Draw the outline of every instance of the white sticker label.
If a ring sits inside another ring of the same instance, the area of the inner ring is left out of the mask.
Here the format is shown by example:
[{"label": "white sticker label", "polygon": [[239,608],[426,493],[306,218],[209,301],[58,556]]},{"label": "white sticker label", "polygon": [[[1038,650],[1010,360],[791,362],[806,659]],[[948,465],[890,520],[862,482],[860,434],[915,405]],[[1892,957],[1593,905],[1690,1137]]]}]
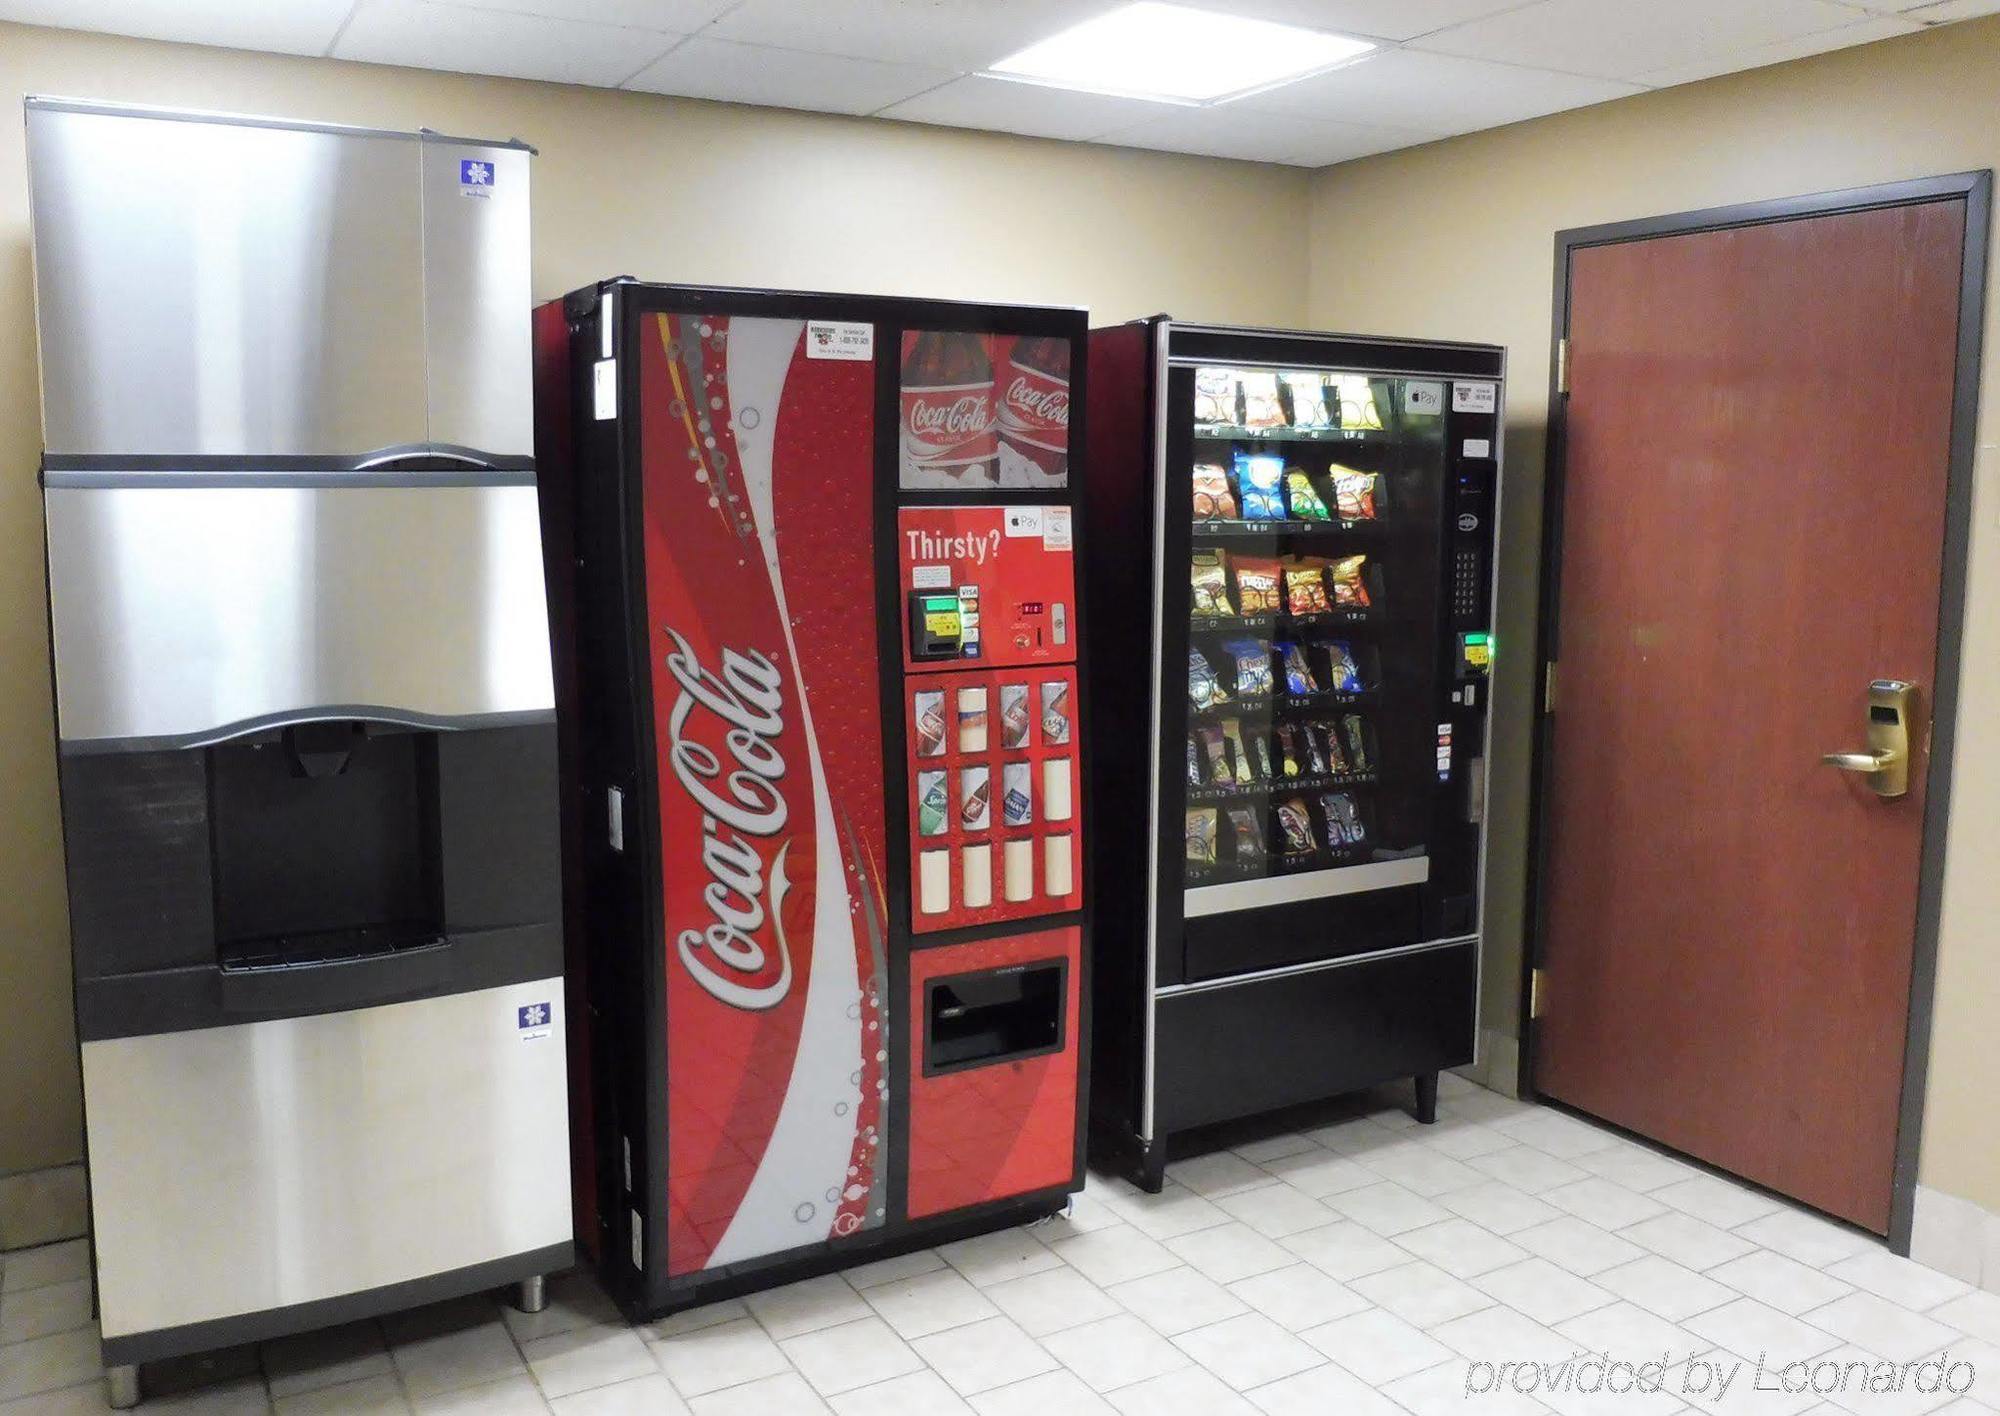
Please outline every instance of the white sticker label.
[{"label": "white sticker label", "polygon": [[809,320],[806,327],[806,352],[809,359],[868,361],[873,359],[873,325],[868,323]]},{"label": "white sticker label", "polygon": [[623,853],[624,847],[623,795],[621,790],[615,786],[607,788],[607,828],[609,845],[614,852]]},{"label": "white sticker label", "polygon": [[1444,384],[1435,382],[1413,381],[1405,386],[1405,412],[1415,415],[1434,415],[1442,413],[1444,405]]},{"label": "white sticker label", "polygon": [[1045,551],[1069,551],[1072,547],[1072,521],[1071,510],[1067,507],[1050,507],[1045,509],[1042,536]]},{"label": "white sticker label", "polygon": [[1459,413],[1494,413],[1497,408],[1497,385],[1489,382],[1455,382],[1452,386],[1452,411]]},{"label": "white sticker label", "polygon": [[1489,458],[1491,454],[1491,445],[1489,440],[1468,438],[1463,441],[1463,456],[1470,458]]},{"label": "white sticker label", "polygon": [[545,1040],[553,1034],[551,1004],[545,1001],[518,1006],[515,1010],[518,1039],[524,1043]]},{"label": "white sticker label", "polygon": [[1004,531],[1008,538],[1044,536],[1044,509],[1040,507],[1010,507],[1005,510]]},{"label": "white sticker label", "polygon": [[921,590],[933,590],[950,588],[952,581],[950,567],[940,565],[914,566],[911,571],[911,588]]},{"label": "white sticker label", "polygon": [[594,367],[594,414],[596,420],[609,420],[617,417],[617,367],[615,359],[605,359],[597,362]]}]

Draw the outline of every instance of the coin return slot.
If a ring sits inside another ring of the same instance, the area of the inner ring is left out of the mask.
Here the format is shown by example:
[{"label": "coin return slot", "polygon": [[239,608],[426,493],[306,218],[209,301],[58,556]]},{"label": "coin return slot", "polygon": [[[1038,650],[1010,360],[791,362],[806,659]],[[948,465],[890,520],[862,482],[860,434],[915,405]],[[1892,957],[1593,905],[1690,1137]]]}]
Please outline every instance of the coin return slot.
[{"label": "coin return slot", "polygon": [[957,975],[930,981],[925,992],[924,1072],[926,1076],[1048,1054],[1062,1049],[1066,1001],[1066,962],[1054,961],[979,973]]}]

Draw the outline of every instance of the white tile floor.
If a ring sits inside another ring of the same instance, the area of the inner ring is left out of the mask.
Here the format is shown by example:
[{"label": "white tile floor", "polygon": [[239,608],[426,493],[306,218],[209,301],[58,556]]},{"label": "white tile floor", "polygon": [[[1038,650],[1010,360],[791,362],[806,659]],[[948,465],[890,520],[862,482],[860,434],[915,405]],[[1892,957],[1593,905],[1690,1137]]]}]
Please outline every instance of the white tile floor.
[{"label": "white tile floor", "polygon": [[[1242,1129],[1225,1148],[1174,1165],[1159,1197],[1095,1176],[1069,1216],[827,1276],[630,1329],[584,1276],[558,1279],[548,1311],[529,1318],[484,1297],[148,1370],[149,1410],[289,1416],[423,1412],[579,1416],[821,1412],[1059,1416],[1073,1412],[1398,1416],[1717,1412],[1979,1416],[2000,1409],[2000,1299],[1894,1257],[1865,1237],[1555,1111],[1527,1107],[1448,1077],[1438,1125],[1419,1129],[1395,1094],[1350,1100],[1280,1133]],[[82,1246],[80,1242],[9,1254],[0,1270],[0,1416],[79,1416],[104,1410]],[[1657,1390],[1598,1392],[1589,1354],[1661,1366]],[[1955,1362],[1949,1390],[1923,1391],[1940,1369],[1912,1368],[1898,1392],[1866,1389],[1882,1367],[1945,1353]],[[1786,1392],[1785,1378],[1843,1388]]]}]

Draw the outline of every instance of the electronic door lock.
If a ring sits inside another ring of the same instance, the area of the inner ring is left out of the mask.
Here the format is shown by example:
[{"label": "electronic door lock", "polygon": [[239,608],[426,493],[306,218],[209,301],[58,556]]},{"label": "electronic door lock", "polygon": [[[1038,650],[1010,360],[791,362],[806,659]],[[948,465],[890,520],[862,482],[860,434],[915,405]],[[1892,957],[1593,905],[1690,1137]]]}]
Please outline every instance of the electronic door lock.
[{"label": "electronic door lock", "polygon": [[1863,776],[1873,793],[1886,799],[1904,796],[1908,789],[1910,720],[1915,684],[1899,680],[1875,680],[1869,685],[1867,730],[1868,746],[1867,750],[1827,753],[1821,758],[1824,764]]}]

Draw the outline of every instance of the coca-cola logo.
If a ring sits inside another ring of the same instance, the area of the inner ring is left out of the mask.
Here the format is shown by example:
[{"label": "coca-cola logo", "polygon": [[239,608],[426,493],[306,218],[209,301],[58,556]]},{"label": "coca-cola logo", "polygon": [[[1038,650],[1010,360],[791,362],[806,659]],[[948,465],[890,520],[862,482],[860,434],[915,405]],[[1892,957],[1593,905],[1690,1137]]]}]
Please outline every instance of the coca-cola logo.
[{"label": "coca-cola logo", "polygon": [[933,437],[939,435],[962,438],[984,432],[992,423],[989,394],[982,392],[965,392],[947,401],[933,401],[919,394],[908,401],[907,418],[911,431]]},{"label": "coca-cola logo", "polygon": [[1023,421],[1041,423],[1048,426],[1067,427],[1069,407],[1069,391],[1066,384],[1035,381],[1017,374],[1008,385],[1005,396],[1007,406],[1025,416]]},{"label": "coca-cola logo", "polygon": [[[782,906],[790,885],[784,870],[790,842],[782,843],[769,864],[768,904],[764,857],[757,843],[780,834],[790,813],[780,785],[787,769],[777,744],[784,730],[782,674],[764,653],[723,649],[719,676],[703,666],[697,653],[676,630],[666,628],[675,645],[664,663],[681,690],[668,716],[669,762],[681,787],[703,813],[702,863],[709,879],[701,895],[711,918],[706,927],[683,929],[676,940],[677,955],[700,987],[726,1005],[750,1011],[770,1010],[785,999],[793,981],[792,961],[784,934]],[[688,734],[698,712],[722,722],[728,757]],[[779,970],[773,980],[758,983],[771,964],[760,934],[770,922]]]}]

